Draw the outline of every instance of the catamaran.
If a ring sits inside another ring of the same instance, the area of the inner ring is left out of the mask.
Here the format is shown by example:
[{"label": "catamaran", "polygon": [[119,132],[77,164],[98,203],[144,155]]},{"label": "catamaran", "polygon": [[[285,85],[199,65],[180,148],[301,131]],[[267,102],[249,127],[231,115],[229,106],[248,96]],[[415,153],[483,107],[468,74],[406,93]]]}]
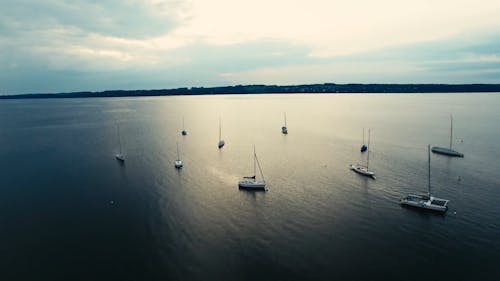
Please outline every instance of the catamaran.
[{"label": "catamaran", "polygon": [[368,147],[365,144],[365,128],[363,128],[363,136],[362,145],[360,149],[361,152],[365,152],[366,151]]},{"label": "catamaran", "polygon": [[404,198],[400,200],[401,205],[404,205],[419,208],[435,211],[442,212],[442,213],[446,212],[448,208],[447,205],[450,200],[434,197],[431,194],[431,185],[430,176],[431,172],[430,165],[430,157],[431,159],[430,153],[431,149],[429,144],[428,146],[428,192],[423,194],[410,194]]},{"label": "catamaran", "polygon": [[[258,161],[258,159],[255,150],[255,145],[253,154],[254,158],[254,172],[252,176],[249,176],[243,177],[243,180],[239,181],[239,188],[257,190],[266,190],[266,184],[262,170]],[[256,168],[258,167],[259,172],[262,179],[263,180],[256,180]]]},{"label": "catamaran", "polygon": [[[370,150],[368,149],[367,155],[367,159],[366,166],[359,164],[354,164],[350,165],[351,170],[355,171],[355,172],[364,176],[370,177],[374,179],[375,179],[375,174],[374,172],[369,170],[369,162]],[[368,147],[370,147],[370,130],[369,128],[368,135]]]},{"label": "catamaran", "polygon": [[222,141],[221,134],[221,119],[219,119],[219,137],[218,148],[220,149],[225,145],[225,141],[223,139]]},{"label": "catamaran", "polygon": [[452,149],[453,137],[453,119],[452,115],[450,115],[450,119],[451,123],[450,128],[450,144],[449,148],[441,147],[432,147],[432,152],[435,153],[453,157],[464,157],[464,154],[463,154]]},{"label": "catamaran", "polygon": [[284,114],[284,126],[282,126],[281,130],[283,134],[288,134],[288,132],[286,120],[286,111]]},{"label": "catamaran", "polygon": [[187,134],[187,132],[184,127],[184,116],[182,119],[182,129],[181,134],[184,136],[188,135]]},{"label": "catamaran", "polygon": [[174,162],[175,168],[180,169],[183,167],[183,163],[180,159],[179,150],[178,142],[176,142],[177,148],[177,158]]},{"label": "catamaran", "polygon": [[125,161],[124,155],[122,153],[122,146],[121,141],[120,130],[119,123],[116,123],[117,127],[117,134],[119,145],[119,153],[115,155],[115,157],[118,161],[123,162]]}]

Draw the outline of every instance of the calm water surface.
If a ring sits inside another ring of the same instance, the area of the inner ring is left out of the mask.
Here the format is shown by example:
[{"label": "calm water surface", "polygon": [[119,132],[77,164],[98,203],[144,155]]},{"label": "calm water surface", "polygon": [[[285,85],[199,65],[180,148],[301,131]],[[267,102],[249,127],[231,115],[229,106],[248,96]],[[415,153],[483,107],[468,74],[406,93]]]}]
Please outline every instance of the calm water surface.
[{"label": "calm water surface", "polygon": [[[451,280],[500,280],[500,154],[499,149],[500,93],[487,94],[254,95],[46,100],[16,100],[0,102],[0,280],[375,280],[421,280],[425,278]],[[446,146],[449,142],[449,116],[452,112],[454,119],[454,147],[466,155],[462,160],[432,154],[432,182],[434,195],[451,200],[447,214],[441,216],[400,207],[398,200],[407,193],[425,191],[427,182],[427,144]],[[238,178],[253,173],[252,148],[254,143],[269,187],[269,192],[249,192],[237,190]],[[366,154],[359,153],[363,128],[372,128],[370,166],[377,174],[376,180],[361,177],[348,169],[348,165],[365,161]],[[119,121],[126,164],[121,166],[114,158],[118,145],[115,122]],[[177,140],[185,167],[179,172],[174,167]],[[217,150],[219,117],[226,146]],[[280,133],[285,110],[289,131],[288,136]],[[188,136],[180,136],[183,115]]]}]

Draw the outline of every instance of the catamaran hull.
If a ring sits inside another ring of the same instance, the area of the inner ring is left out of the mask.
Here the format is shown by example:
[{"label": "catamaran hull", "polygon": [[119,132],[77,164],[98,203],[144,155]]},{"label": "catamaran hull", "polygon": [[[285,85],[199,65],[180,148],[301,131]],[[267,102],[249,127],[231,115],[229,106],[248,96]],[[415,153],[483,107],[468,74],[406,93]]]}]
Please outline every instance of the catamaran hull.
[{"label": "catamaran hull", "polygon": [[433,211],[441,213],[445,213],[446,212],[448,208],[446,207],[436,207],[431,205],[421,204],[414,202],[401,200],[401,205],[410,207],[415,208],[426,210]]},{"label": "catamaran hull", "polygon": [[407,197],[400,200],[400,204],[406,206],[427,210],[434,211],[442,213],[446,212],[448,209],[447,205],[449,200],[442,199],[433,197],[429,198],[429,197],[425,198],[421,196],[417,195],[411,195]]},{"label": "catamaran hull", "polygon": [[247,181],[240,181],[238,185],[240,189],[258,190],[266,190],[266,183]]},{"label": "catamaran hull", "polygon": [[432,147],[431,151],[434,153],[454,157],[464,157],[464,154],[448,148],[438,147]]}]

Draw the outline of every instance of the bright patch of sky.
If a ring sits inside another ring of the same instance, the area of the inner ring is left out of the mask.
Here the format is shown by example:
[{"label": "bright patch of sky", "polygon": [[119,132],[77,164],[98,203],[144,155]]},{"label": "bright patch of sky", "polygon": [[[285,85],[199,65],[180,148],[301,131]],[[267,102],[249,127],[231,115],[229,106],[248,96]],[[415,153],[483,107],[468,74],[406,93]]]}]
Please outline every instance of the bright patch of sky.
[{"label": "bright patch of sky", "polygon": [[43,1],[27,0],[10,1],[0,0],[0,63],[4,70],[0,73],[0,94],[81,91],[95,91],[113,89],[142,89],[243,84],[291,84],[332,82],[337,83],[500,83],[500,0],[469,1],[461,0],[420,1],[398,0],[352,0],[348,1],[328,0],[141,0],[47,0]]}]

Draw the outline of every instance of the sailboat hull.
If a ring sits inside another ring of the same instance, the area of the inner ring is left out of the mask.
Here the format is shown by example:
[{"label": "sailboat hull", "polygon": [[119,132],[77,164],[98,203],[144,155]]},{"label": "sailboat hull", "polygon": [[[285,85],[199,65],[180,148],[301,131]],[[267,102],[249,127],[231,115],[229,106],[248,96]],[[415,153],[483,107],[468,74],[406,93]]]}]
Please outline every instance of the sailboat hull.
[{"label": "sailboat hull", "polygon": [[357,173],[364,176],[370,177],[374,179],[375,179],[375,173],[371,171],[369,171],[366,167],[359,165],[351,165],[351,170],[352,170]]},{"label": "sailboat hull", "polygon": [[175,168],[180,169],[183,167],[183,164],[181,160],[175,160],[174,164],[175,166]]},{"label": "sailboat hull", "polygon": [[266,190],[266,183],[262,181],[244,180],[238,183],[239,188],[253,190]]},{"label": "sailboat hull", "polygon": [[119,162],[124,162],[125,160],[124,156],[121,154],[116,154],[115,157]]},{"label": "sailboat hull", "polygon": [[448,156],[455,157],[464,157],[464,154],[448,148],[438,147],[432,147],[431,151],[434,153]]},{"label": "sailboat hull", "polygon": [[223,147],[225,144],[224,140],[220,140],[222,141],[219,141],[218,146],[219,149]]}]

